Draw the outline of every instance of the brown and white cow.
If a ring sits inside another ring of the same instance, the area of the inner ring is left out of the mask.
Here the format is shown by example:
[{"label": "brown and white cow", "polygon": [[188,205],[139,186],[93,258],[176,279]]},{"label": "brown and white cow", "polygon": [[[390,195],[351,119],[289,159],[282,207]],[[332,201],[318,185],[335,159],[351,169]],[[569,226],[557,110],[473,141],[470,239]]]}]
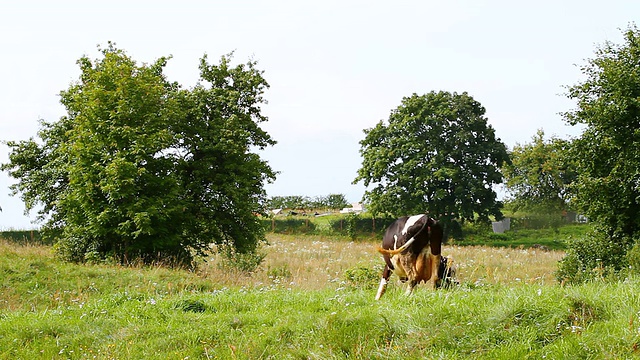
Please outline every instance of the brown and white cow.
[{"label": "brown and white cow", "polygon": [[375,299],[379,300],[384,293],[392,272],[398,275],[401,280],[407,282],[406,295],[411,294],[415,286],[422,281],[426,281],[433,290],[437,287],[443,275],[440,269],[442,264],[447,267],[446,261],[442,262],[441,249],[443,238],[442,224],[424,214],[407,217],[402,217],[398,219],[388,227],[383,238],[382,247],[378,247],[378,251],[382,253],[386,264],[382,274],[382,279]]}]

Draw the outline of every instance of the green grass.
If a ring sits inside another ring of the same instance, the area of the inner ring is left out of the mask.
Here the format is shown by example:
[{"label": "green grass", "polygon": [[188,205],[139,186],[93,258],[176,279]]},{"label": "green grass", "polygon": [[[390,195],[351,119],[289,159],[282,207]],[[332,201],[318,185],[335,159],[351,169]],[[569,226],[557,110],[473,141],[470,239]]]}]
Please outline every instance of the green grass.
[{"label": "green grass", "polygon": [[76,265],[60,262],[52,257],[48,247],[27,247],[0,243],[0,359],[186,359],[408,359],[431,358],[474,359],[590,359],[629,358],[640,356],[640,278],[617,283],[592,283],[574,287],[554,285],[526,284],[516,286],[463,284],[457,289],[431,292],[421,287],[410,297],[404,297],[401,286],[391,286],[380,302],[373,301],[375,288],[357,288],[346,285],[316,290],[289,290],[286,285],[224,287],[192,272],[147,267],[134,268],[100,265]]},{"label": "green grass", "polygon": [[564,250],[566,247],[566,241],[572,239],[579,238],[583,236],[592,229],[592,225],[586,224],[574,224],[562,226],[556,229],[549,228],[543,229],[523,229],[507,231],[501,234],[488,232],[467,235],[463,240],[453,242],[457,245],[482,245],[496,247],[522,247],[526,248],[535,247],[545,247],[552,250]]}]

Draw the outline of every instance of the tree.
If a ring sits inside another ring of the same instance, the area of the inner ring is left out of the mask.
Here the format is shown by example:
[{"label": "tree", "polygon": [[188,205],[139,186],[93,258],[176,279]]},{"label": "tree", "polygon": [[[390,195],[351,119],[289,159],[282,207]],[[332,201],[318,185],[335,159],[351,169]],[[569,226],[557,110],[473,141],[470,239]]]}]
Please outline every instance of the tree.
[{"label": "tree", "polygon": [[259,104],[264,102],[261,94],[268,85],[253,62],[233,68],[229,66],[230,56],[223,57],[218,66],[209,65],[204,57],[201,62],[201,84],[190,90],[182,90],[178,84],[168,82],[162,71],[168,60],[164,57],[151,64],[140,65],[111,43],[101,51],[103,58],[93,61],[83,56],[78,62],[81,72],[79,80],[61,93],[61,101],[68,113],[57,122],[43,122],[38,141],[7,142],[11,149],[10,161],[1,167],[19,181],[11,188],[15,194],[20,193],[29,211],[40,203],[39,218],[59,239],[55,248],[64,259],[83,262],[88,256],[113,256],[123,262],[136,258],[144,261],[171,260],[182,264],[190,262],[193,254],[208,251],[211,243],[233,246],[238,252],[252,252],[264,235],[254,214],[264,212],[263,204],[267,197],[261,185],[275,176],[267,164],[249,150],[276,144],[257,124],[267,120],[260,113]]},{"label": "tree", "polygon": [[189,112],[174,128],[178,144],[178,155],[177,168],[187,205],[186,237],[197,240],[198,248],[206,248],[212,239],[227,249],[244,253],[253,252],[260,240],[264,239],[264,230],[255,213],[264,214],[267,200],[264,184],[273,181],[276,174],[262,158],[251,149],[264,149],[277,143],[258,125],[268,120],[261,112],[260,105],[266,102],[262,93],[269,86],[254,62],[230,67],[231,55],[222,57],[219,65],[209,65],[206,55],[200,61],[201,83],[192,90],[184,93],[183,99]]},{"label": "tree", "polygon": [[[577,102],[577,108],[564,114],[566,121],[572,125],[580,124],[584,126],[583,134],[573,142],[574,155],[577,162],[577,178],[571,187],[576,196],[572,199],[577,207],[598,224],[597,241],[607,243],[596,248],[585,246],[572,248],[568,253],[573,257],[564,261],[565,266],[571,263],[578,264],[573,271],[589,270],[596,266],[611,267],[614,271],[626,267],[622,257],[639,237],[640,227],[640,155],[640,60],[640,33],[634,25],[623,31],[624,42],[621,46],[608,41],[596,48],[595,57],[580,68],[586,80],[568,88],[567,97]],[[596,264],[601,259],[611,260]],[[605,248],[608,254],[602,254]],[[566,273],[567,268],[560,269]]]},{"label": "tree", "polygon": [[569,186],[577,176],[575,166],[571,161],[569,155],[570,142],[553,137],[548,140],[544,140],[544,132],[541,128],[532,139],[532,142],[524,145],[517,144],[510,152],[511,163],[504,166],[503,171],[506,181],[506,188],[512,197],[515,210],[522,210],[546,213],[550,212],[557,213],[567,209],[570,197]]},{"label": "tree", "polygon": [[325,199],[325,201],[327,208],[336,210],[338,209],[342,209],[346,207],[350,206],[344,194],[329,194]]},{"label": "tree", "polygon": [[380,121],[375,127],[364,130],[365,137],[360,143],[363,162],[354,183],[361,181],[370,189],[365,192],[364,199],[368,202],[370,211],[374,213],[390,214],[395,216],[427,212],[439,217],[447,216],[468,220],[488,221],[490,215],[501,219],[501,205],[492,186],[503,181],[499,168],[509,160],[505,145],[495,137],[495,132],[484,117],[485,109],[467,93],[458,94],[440,91],[420,96],[415,94],[402,100],[402,104],[391,112],[387,123]]}]

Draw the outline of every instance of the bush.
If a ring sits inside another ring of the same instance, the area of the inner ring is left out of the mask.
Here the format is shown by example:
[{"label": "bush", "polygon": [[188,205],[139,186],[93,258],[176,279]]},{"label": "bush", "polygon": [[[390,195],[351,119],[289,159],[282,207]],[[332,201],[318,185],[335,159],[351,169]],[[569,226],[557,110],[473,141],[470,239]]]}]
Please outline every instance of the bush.
[{"label": "bush", "polygon": [[292,278],[292,274],[287,263],[281,265],[268,268],[267,273],[268,277],[274,281],[274,282],[278,282],[284,280],[288,281]]},{"label": "bush", "polygon": [[375,288],[377,285],[381,275],[382,269],[379,269],[362,266],[358,266],[353,268],[347,269],[344,274],[345,279],[348,285],[355,288],[359,288],[366,289]]},{"label": "bush", "polygon": [[567,222],[563,219],[561,214],[551,213],[547,214],[531,213],[525,216],[521,217],[512,217],[512,222],[511,226],[518,229],[540,229],[551,228],[556,229],[565,224]]},{"label": "bush", "polygon": [[260,266],[267,254],[257,251],[251,251],[243,253],[237,252],[234,247],[224,245],[219,247],[220,260],[217,265],[220,269],[240,272],[245,273],[252,273],[259,269]]},{"label": "bush", "polygon": [[17,244],[24,245],[28,244],[35,245],[53,245],[53,241],[51,238],[47,238],[43,237],[41,231],[37,230],[8,230],[6,231],[0,231],[0,239],[4,239]]},{"label": "bush", "polygon": [[329,221],[332,234],[345,235],[353,239],[354,239],[360,236],[382,236],[391,223],[397,219],[388,217],[373,218],[367,215],[353,214],[349,214],[342,218]]},{"label": "bush", "polygon": [[632,248],[628,251],[626,255],[626,259],[630,273],[636,275],[640,275],[640,242],[636,241]]},{"label": "bush", "polygon": [[312,221],[308,219],[292,218],[284,218],[282,219],[267,219],[261,220],[263,228],[267,232],[290,234],[300,234],[311,233],[315,232],[316,226]]},{"label": "bush", "polygon": [[566,256],[559,262],[556,277],[558,281],[575,284],[599,278],[614,278],[620,275],[621,270],[627,269],[630,264],[630,260],[634,262],[637,267],[640,262],[639,250],[631,248],[632,241],[627,238],[614,235],[608,235],[602,228],[595,228],[595,230],[581,238],[576,239],[567,243],[567,249]]}]

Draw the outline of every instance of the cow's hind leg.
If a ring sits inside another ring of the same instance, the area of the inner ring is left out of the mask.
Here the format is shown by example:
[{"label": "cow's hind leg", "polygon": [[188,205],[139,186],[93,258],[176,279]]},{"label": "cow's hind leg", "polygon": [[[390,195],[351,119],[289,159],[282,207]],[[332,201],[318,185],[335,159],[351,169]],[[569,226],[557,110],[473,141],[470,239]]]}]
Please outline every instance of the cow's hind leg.
[{"label": "cow's hind leg", "polygon": [[436,289],[440,280],[441,280],[438,275],[438,272],[441,260],[441,256],[440,254],[436,255],[431,254],[429,255],[430,259],[430,265],[431,269],[430,278],[428,281],[428,286],[433,289]]},{"label": "cow's hind leg", "polygon": [[407,288],[405,294],[408,295],[412,294],[413,288],[418,284],[418,275],[415,268],[416,256],[402,256],[400,259],[401,264],[405,271],[407,278],[408,278],[407,283]]},{"label": "cow's hind leg", "polygon": [[383,271],[381,281],[376,295],[375,300],[379,300],[382,296],[385,293],[389,278],[391,274],[391,270],[388,265],[385,265],[385,267]]}]

